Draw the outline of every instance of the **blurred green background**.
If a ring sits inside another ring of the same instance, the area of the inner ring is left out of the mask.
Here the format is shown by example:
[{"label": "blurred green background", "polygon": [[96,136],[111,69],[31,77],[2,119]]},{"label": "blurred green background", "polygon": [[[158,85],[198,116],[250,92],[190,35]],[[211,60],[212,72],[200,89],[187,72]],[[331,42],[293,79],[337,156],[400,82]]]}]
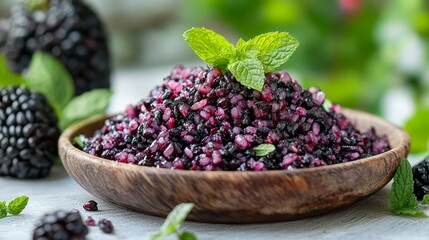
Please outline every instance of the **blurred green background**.
[{"label": "blurred green background", "polygon": [[272,31],[288,31],[302,43],[290,61],[284,67],[306,86],[317,86],[323,90],[331,101],[339,103],[343,106],[360,109],[380,115],[405,127],[412,137],[412,150],[415,152],[426,151],[429,133],[429,60],[429,1],[425,0],[337,0],[321,1],[305,0],[301,1],[279,0],[239,0],[235,1],[217,0],[189,1],[185,6],[184,17],[188,23],[199,23],[204,26],[208,25],[216,29],[233,33],[246,39],[263,32]]},{"label": "blurred green background", "polygon": [[[182,1],[168,0],[125,0],[121,1],[109,0],[87,0],[101,16],[105,22],[110,36],[116,72],[126,69],[148,69],[158,66],[173,66],[178,63],[203,65],[189,48],[181,36],[183,32],[193,26],[210,28],[226,36],[234,44],[240,36],[246,40],[261,33],[272,31],[288,31],[300,41],[300,46],[291,59],[282,67],[291,73],[292,77],[306,86],[316,86],[322,89],[330,100],[346,107],[355,108],[374,113],[404,127],[412,136],[412,151],[417,152],[427,151],[429,135],[429,46],[429,0],[327,0],[323,1],[309,0],[294,1],[290,0],[186,0]],[[0,6],[4,15],[6,10],[14,0],[2,0]]]}]

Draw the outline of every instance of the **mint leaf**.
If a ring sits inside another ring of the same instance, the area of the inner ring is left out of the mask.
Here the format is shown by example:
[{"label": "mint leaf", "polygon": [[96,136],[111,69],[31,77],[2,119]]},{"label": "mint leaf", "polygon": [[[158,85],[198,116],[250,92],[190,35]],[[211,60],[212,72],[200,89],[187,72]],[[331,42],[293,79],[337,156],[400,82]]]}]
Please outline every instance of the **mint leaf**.
[{"label": "mint leaf", "polygon": [[191,211],[194,206],[194,204],[190,203],[184,203],[177,205],[167,217],[164,223],[161,227],[159,231],[164,232],[172,233],[176,231],[180,228],[187,216]]},{"label": "mint leaf", "polygon": [[60,129],[63,130],[72,124],[96,115],[101,115],[105,113],[108,107],[110,99],[112,95],[111,91],[107,89],[94,89],[81,95],[74,98],[65,106],[60,117],[59,122]]},{"label": "mint leaf", "polygon": [[325,99],[323,104],[323,108],[327,111],[329,112],[331,107],[332,107],[332,103],[329,99]]},{"label": "mint leaf", "polygon": [[246,87],[254,89],[261,91],[263,87],[265,79],[263,67],[262,63],[256,59],[246,59],[242,61],[233,62],[235,63],[228,65],[228,70],[235,76],[236,80]]},{"label": "mint leaf", "polygon": [[418,202],[413,192],[414,185],[412,172],[410,163],[406,159],[402,159],[399,166],[396,171],[390,193],[391,211],[398,215],[404,215],[418,217],[426,217],[428,216],[419,209]]},{"label": "mint leaf", "polygon": [[149,236],[149,240],[161,240],[173,233],[178,231],[183,223],[187,216],[194,206],[194,204],[190,203],[183,203],[178,205],[170,212],[165,221],[161,227],[159,231],[154,233]]},{"label": "mint leaf", "polygon": [[248,46],[256,46],[260,52],[258,58],[264,66],[264,71],[269,72],[280,66],[286,62],[290,57],[299,45],[299,42],[287,32],[272,32],[268,33],[259,35],[252,39],[248,41]]},{"label": "mint leaf", "polygon": [[190,46],[198,56],[210,65],[218,67],[222,70],[229,70],[242,85],[256,90],[261,91],[263,86],[265,77],[263,73],[272,71],[287,61],[299,45],[299,42],[287,32],[272,32],[259,35],[247,42],[240,38],[237,42],[236,48],[221,35],[211,30],[203,28],[193,28],[186,31],[183,35]]},{"label": "mint leaf", "polygon": [[179,240],[197,240],[197,238],[194,234],[190,232],[185,231],[183,232],[179,235]]},{"label": "mint leaf", "polygon": [[234,46],[230,43],[221,35],[209,29],[201,28],[192,28],[187,30],[183,35],[185,39],[189,45],[200,58],[210,65],[219,67],[223,70],[226,70],[227,66],[234,57],[235,55],[235,50]]},{"label": "mint leaf", "polygon": [[236,46],[236,50],[238,57],[237,57],[239,60],[243,60],[247,58],[256,58],[260,53],[256,45],[249,44],[249,42],[245,42],[244,40],[240,38],[237,43]]},{"label": "mint leaf", "polygon": [[270,144],[261,144],[253,148],[254,152],[255,151],[256,156],[265,156],[272,152],[276,149],[274,145]]},{"label": "mint leaf", "polygon": [[422,200],[421,203],[421,204],[425,204],[423,205],[428,204],[429,204],[429,194],[425,194],[427,195],[424,195]]},{"label": "mint leaf", "polygon": [[6,202],[4,201],[0,201],[0,219],[5,218],[7,215],[7,211]]},{"label": "mint leaf", "polygon": [[77,145],[81,148],[85,147],[84,146],[84,144],[80,136],[76,136],[75,138],[74,136],[74,140]]},{"label": "mint leaf", "polygon": [[11,85],[17,85],[15,86],[25,85],[25,82],[23,78],[19,75],[10,71],[8,67],[6,59],[3,54],[0,54],[0,77],[1,75],[0,87],[5,87]]},{"label": "mint leaf", "polygon": [[246,42],[245,46],[244,44],[245,49],[253,46],[257,48],[260,52],[260,56],[262,56],[268,53],[276,50],[283,39],[284,38],[283,33],[275,32],[271,32],[267,33],[261,34],[253,38]]},{"label": "mint leaf", "polygon": [[26,196],[21,196],[16,198],[10,202],[9,201],[8,208],[8,212],[11,214],[17,215],[18,214],[22,212],[22,211],[26,206],[28,202],[29,198]]},{"label": "mint leaf", "polygon": [[61,63],[53,57],[45,53],[37,52],[33,55],[26,78],[25,76],[29,88],[34,91],[41,93],[46,97],[49,103],[54,109],[57,115],[60,116],[62,108],[70,101],[74,94],[74,84],[70,75]]}]

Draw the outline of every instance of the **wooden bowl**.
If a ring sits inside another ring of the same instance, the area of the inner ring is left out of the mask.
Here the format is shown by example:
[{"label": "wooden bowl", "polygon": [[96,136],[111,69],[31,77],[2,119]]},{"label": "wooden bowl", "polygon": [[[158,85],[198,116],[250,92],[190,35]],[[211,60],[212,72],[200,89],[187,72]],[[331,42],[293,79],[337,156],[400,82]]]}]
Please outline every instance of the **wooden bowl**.
[{"label": "wooden bowl", "polygon": [[290,171],[276,170],[257,172],[231,172],[224,171],[214,172],[161,169],[121,163],[92,156],[73,146],[71,140],[79,134],[91,135],[97,129],[101,127],[106,117],[87,120],[65,131],[59,139],[59,152],[65,169],[82,187],[95,196],[123,207],[152,215],[164,217],[179,203],[191,202],[196,204],[187,219],[195,221],[218,223],[238,223],[269,222],[293,220],[328,212],[333,209],[351,204],[377,191],[390,181],[401,159],[407,155],[409,150],[410,138],[403,130],[384,120],[366,113],[353,110],[343,109],[344,114],[353,120],[358,129],[365,130],[371,126],[375,127],[377,134],[386,134],[392,147],[390,151],[371,157],[351,162],[308,169],[298,169]]}]

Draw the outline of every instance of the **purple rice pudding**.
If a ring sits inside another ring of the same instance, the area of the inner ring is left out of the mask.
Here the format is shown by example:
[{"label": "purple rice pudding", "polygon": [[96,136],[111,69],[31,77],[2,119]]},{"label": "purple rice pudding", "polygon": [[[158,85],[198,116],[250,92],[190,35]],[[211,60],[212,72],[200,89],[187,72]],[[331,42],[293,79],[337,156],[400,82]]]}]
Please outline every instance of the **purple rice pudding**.
[{"label": "purple rice pudding", "polygon": [[[224,74],[217,68],[185,67],[177,65],[163,81],[162,85],[157,87],[150,92],[149,97],[143,99],[135,105],[128,106],[123,114],[116,115],[106,120],[103,127],[89,137],[81,136],[84,151],[92,155],[119,162],[151,167],[192,170],[255,171],[281,169],[287,170],[316,167],[352,161],[382,153],[390,149],[387,136],[378,136],[373,127],[364,132],[356,129],[351,120],[341,114],[339,105],[332,105],[328,110],[324,108],[325,94],[317,88],[304,89],[284,71],[266,73],[264,86],[261,92],[247,88],[241,84],[228,72]],[[274,145],[275,150],[263,156],[255,153],[254,148],[262,144]]]}]

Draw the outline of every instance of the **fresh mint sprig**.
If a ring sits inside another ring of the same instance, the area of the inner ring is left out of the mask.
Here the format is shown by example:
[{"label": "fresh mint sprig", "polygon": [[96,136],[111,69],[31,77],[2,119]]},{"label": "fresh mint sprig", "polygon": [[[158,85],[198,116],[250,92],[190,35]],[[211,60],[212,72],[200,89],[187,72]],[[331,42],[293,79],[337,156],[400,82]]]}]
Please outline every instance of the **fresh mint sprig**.
[{"label": "fresh mint sprig", "polygon": [[414,187],[413,176],[411,166],[407,159],[402,159],[399,166],[396,171],[390,193],[391,210],[394,214],[401,215],[411,216],[416,217],[429,217],[420,210],[417,199],[413,192]]},{"label": "fresh mint sprig", "polygon": [[235,47],[219,34],[209,29],[203,28],[191,28],[182,35],[197,55],[208,64],[212,66],[218,67],[223,71],[229,70],[235,77],[237,81],[249,88],[261,91],[263,87],[265,78],[264,73],[272,71],[286,62],[290,57],[299,45],[299,42],[287,32],[272,32],[259,35],[247,41],[240,38]]},{"label": "fresh mint sprig", "polygon": [[1,201],[0,204],[0,219],[1,219],[7,216],[8,212],[10,214],[17,215],[21,213],[24,210],[28,203],[29,199],[27,196],[20,196],[9,202],[7,206],[5,201]]},{"label": "fresh mint sprig", "polygon": [[191,211],[195,204],[189,203],[183,203],[176,206],[169,214],[160,229],[160,230],[154,233],[149,236],[149,240],[161,240],[165,239],[169,235],[176,233],[179,240],[196,240],[197,238],[193,233],[185,231],[181,233],[178,232],[183,223],[187,216]]}]

